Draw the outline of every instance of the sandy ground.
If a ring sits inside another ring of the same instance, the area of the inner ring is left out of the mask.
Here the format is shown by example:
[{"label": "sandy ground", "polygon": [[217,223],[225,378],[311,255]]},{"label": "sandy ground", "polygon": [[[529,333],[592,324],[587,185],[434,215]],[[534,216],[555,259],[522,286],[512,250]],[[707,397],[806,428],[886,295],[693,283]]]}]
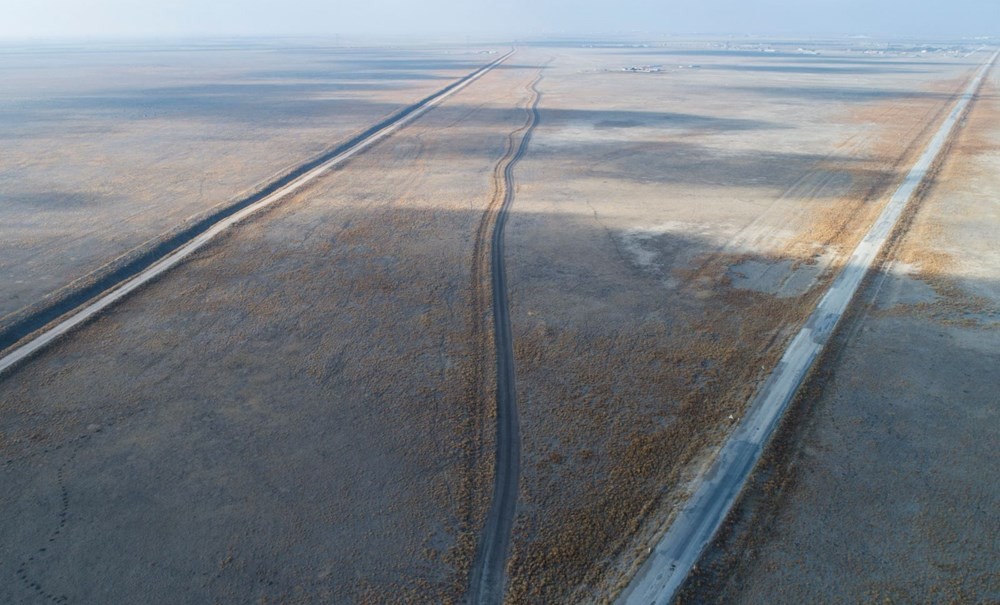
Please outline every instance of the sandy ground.
[{"label": "sandy ground", "polygon": [[[625,581],[684,493],[686,483],[719,444],[777,353],[931,130],[935,119],[980,60],[936,53],[898,58],[829,50],[824,56],[719,50],[715,47],[570,49],[556,45],[524,49],[512,61],[290,202],[248,223],[0,382],[0,450],[3,454],[0,532],[0,600],[94,602],[263,602],[452,601],[460,597],[491,486],[493,364],[476,238],[507,134],[524,123],[525,88],[544,62],[539,126],[515,177],[517,193],[506,234],[522,432],[522,490],[509,569],[510,602],[605,601]],[[661,73],[627,73],[621,67],[663,63]],[[198,171],[232,162],[243,153],[198,163]],[[128,161],[105,159],[127,175]],[[173,166],[176,182],[195,181]]]},{"label": "sandy ground", "polygon": [[777,603],[827,602],[832,603],[992,603],[1000,600],[1000,464],[998,460],[998,385],[1000,381],[1000,258],[996,253],[996,234],[1000,228],[1000,177],[1000,75],[995,68],[934,184],[920,204],[910,226],[856,306],[856,314],[839,335],[839,351],[828,356],[734,516],[682,596],[680,602]]},{"label": "sandy ground", "polygon": [[[542,81],[541,121],[518,176],[518,198],[509,228],[509,263],[523,441],[522,495],[510,569],[510,602],[584,602],[605,600],[620,588],[686,492],[686,483],[723,439],[794,326],[803,320],[830,272],[861,235],[923,143],[939,113],[982,58],[891,61],[832,52],[826,57],[637,49],[552,50],[557,55]],[[657,73],[621,73],[620,67],[656,63],[671,68]]]},{"label": "sandy ground", "polygon": [[5,317],[207,209],[252,191],[255,187],[489,61],[471,48],[359,49],[252,43],[239,45],[108,47],[0,47],[0,69],[5,74],[0,104],[0,254],[0,328]]},{"label": "sandy ground", "polygon": [[241,227],[0,383],[0,447],[3,453],[0,534],[0,602],[30,602],[66,596],[68,602],[141,603],[453,602],[465,591],[471,555],[490,493],[493,443],[487,419],[492,402],[491,377],[475,371],[493,365],[470,335],[474,234],[491,194],[493,166],[504,152],[507,134],[524,123],[525,87],[537,70],[514,68],[495,71],[413,124],[323,179],[297,199]]}]

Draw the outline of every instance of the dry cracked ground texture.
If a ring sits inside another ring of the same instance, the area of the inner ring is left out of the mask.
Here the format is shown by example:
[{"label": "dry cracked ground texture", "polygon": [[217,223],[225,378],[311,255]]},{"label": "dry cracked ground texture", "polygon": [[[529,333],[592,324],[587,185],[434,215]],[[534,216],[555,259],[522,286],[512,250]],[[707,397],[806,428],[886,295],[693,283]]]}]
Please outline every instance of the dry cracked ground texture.
[{"label": "dry cracked ground texture", "polygon": [[[474,333],[473,237],[491,193],[490,175],[508,134],[524,122],[525,87],[545,61],[539,128],[516,174],[517,196],[507,233],[523,445],[523,484],[510,567],[509,600],[515,602],[600,601],[616,590],[733,422],[787,338],[903,172],[976,61],[939,58],[919,64],[857,58],[705,56],[700,69],[638,75],[614,70],[652,60],[638,51],[522,49],[510,67],[495,72],[286,204],[242,226],[163,279],[56,346],[0,384],[0,443],[5,455],[2,538],[0,595],[16,600],[33,593],[79,600],[123,600],[307,602],[325,599],[447,601],[460,598],[477,530],[489,495],[492,440],[490,360]],[[691,62],[662,50],[657,62]]]},{"label": "dry cracked ground texture", "polygon": [[994,69],[948,157],[881,272],[870,282],[861,306],[840,337],[840,352],[830,357],[797,404],[797,410],[724,535],[684,592],[682,603],[920,602],[927,603],[990,603],[1000,601],[1000,512],[997,387],[1000,382],[1000,264],[994,237],[1000,227],[1000,207],[996,193],[1000,178],[1000,74]]}]

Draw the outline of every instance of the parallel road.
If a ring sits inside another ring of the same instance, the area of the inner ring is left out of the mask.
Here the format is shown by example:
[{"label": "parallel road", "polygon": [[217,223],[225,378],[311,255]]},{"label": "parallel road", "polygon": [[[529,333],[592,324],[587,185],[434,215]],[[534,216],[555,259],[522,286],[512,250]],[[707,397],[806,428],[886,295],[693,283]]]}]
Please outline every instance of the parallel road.
[{"label": "parallel road", "polygon": [[[503,192],[502,203],[497,211],[491,241],[491,277],[497,381],[496,401],[497,411],[496,454],[493,498],[478,545],[470,580],[469,602],[476,605],[501,603],[504,595],[505,571],[519,488],[520,456],[520,437],[516,393],[513,340],[510,323],[504,249],[504,232],[509,210],[515,196],[513,171],[516,164],[525,154],[534,128],[538,121],[538,105],[540,97],[537,87],[541,74],[530,85],[531,96],[526,124],[510,135],[508,151],[496,166],[503,178],[498,183]],[[514,147],[515,136],[521,134],[520,142]]]},{"label": "parallel road", "polygon": [[[383,120],[332,151],[301,166],[289,174],[264,187],[261,194],[225,209],[170,240],[178,245],[162,252],[159,246],[153,259],[144,257],[73,298],[74,305],[70,308],[43,308],[36,316],[27,318],[7,333],[0,334],[0,347],[9,346],[41,328],[32,338],[4,352],[0,358],[0,374],[32,355],[129,294],[167,271],[233,225],[295,192],[326,172],[402,128],[508,59],[516,51],[512,50],[494,61],[453,82],[435,93]],[[46,324],[61,316],[59,322],[45,329]]]},{"label": "parallel road", "polygon": [[836,278],[802,328],[789,344],[777,366],[752,401],[745,416],[724,445],[715,461],[684,507],[617,602],[631,605],[668,604],[728,514],[787,407],[840,320],[911,198],[928,173],[980,86],[987,72],[997,59],[999,50],[981,67],[936,134],[889,201],[886,207],[850,257],[846,267]]}]

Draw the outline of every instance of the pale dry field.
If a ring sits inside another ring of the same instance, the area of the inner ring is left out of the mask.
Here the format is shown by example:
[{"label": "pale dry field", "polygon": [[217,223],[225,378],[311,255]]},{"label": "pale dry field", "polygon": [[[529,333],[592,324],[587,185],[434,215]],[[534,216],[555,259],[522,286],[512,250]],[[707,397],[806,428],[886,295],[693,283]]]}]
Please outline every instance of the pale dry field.
[{"label": "pale dry field", "polygon": [[350,48],[251,42],[204,45],[0,47],[0,70],[5,75],[0,98],[0,268],[0,329],[12,314],[213,207],[247,195],[265,183],[390,114],[426,96],[491,60],[476,49],[456,47],[398,48]]},{"label": "pale dry field", "polygon": [[492,360],[472,336],[473,239],[491,193],[493,166],[503,154],[508,133],[523,124],[527,85],[537,72],[516,66],[496,71],[275,210],[246,223],[174,271],[0,382],[1,509],[0,602],[66,595],[70,602],[137,603],[457,602],[464,590],[473,548],[490,494],[493,444],[489,421]]},{"label": "pale dry field", "polygon": [[911,224],[867,289],[856,313],[840,337],[838,354],[830,356],[802,398],[772,457],[760,472],[726,535],[717,544],[680,602],[703,603],[856,603],[860,602],[991,603],[1000,599],[1000,464],[998,460],[998,385],[1000,381],[1000,263],[995,240],[1000,226],[1000,74],[994,69],[935,181],[913,215]]},{"label": "pale dry field", "polygon": [[[953,96],[986,55],[889,58],[823,49],[823,56],[687,48],[682,50],[644,49],[545,50],[555,56],[542,81],[541,121],[518,176],[518,199],[507,237],[523,441],[522,495],[511,567],[511,602],[601,602],[619,590],[686,493],[686,482],[699,470],[735,423],[758,382],[765,377],[792,331],[805,317],[831,273],[874,218]],[[663,64],[664,72],[650,73],[611,71],[627,65]]]},{"label": "pale dry field", "polygon": [[[3,455],[0,532],[0,601],[67,596],[71,602],[452,602],[460,600],[492,484],[494,375],[488,289],[476,237],[493,192],[492,172],[512,131],[525,124],[526,86],[541,72],[540,124],[516,173],[517,193],[506,234],[522,436],[522,490],[509,569],[509,602],[602,602],[615,594],[723,438],[838,264],[874,216],[982,55],[873,56],[827,46],[821,55],[740,50],[693,42],[666,48],[573,48],[556,44],[522,48],[510,62],[280,206],[247,222],[176,269],[0,381],[0,451]],[[289,116],[261,149],[329,144],[328,129]],[[216,168],[229,175],[256,119],[225,126],[237,139],[226,154],[196,149],[194,176]],[[245,102],[261,111],[253,91],[219,100],[219,114]],[[74,266],[54,252],[38,261],[69,272]],[[109,171],[128,175],[130,158],[108,157]],[[662,63],[660,73],[623,73],[621,67]],[[195,178],[171,164],[178,185],[193,191]],[[357,98],[377,102],[381,93],[359,90]],[[93,214],[81,208],[63,226]],[[97,257],[111,249],[98,241]]]}]

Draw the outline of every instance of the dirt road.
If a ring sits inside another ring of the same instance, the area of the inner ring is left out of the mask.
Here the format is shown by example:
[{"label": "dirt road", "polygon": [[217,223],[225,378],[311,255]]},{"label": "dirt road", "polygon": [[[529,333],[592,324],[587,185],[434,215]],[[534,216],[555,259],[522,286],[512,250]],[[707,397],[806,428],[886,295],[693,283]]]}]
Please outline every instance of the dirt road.
[{"label": "dirt road", "polygon": [[496,166],[494,177],[496,188],[494,198],[500,201],[499,208],[495,202],[487,210],[483,220],[493,222],[490,250],[492,302],[496,364],[496,445],[493,499],[480,540],[470,582],[470,601],[474,603],[495,604],[503,601],[508,550],[517,505],[520,467],[520,434],[517,404],[513,338],[511,328],[504,246],[507,218],[516,194],[514,167],[527,151],[532,133],[539,120],[538,105],[541,95],[537,87],[542,78],[540,74],[530,85],[531,97],[527,109],[527,123],[509,136],[507,153]]},{"label": "dirt road", "polygon": [[[922,63],[834,48],[827,55],[721,52],[697,41],[684,48],[528,47],[416,121],[249,220],[234,225],[165,273],[4,375],[0,388],[0,509],[0,602],[67,598],[70,602],[461,602],[556,603],[605,602],[620,592],[703,468],[735,427],[750,398],[913,162],[980,62],[933,51]],[[654,74],[622,70],[660,60],[685,67]],[[425,60],[407,56],[400,63],[415,70]]]},{"label": "dirt road", "polygon": [[538,69],[496,69],[340,168],[321,176],[287,200],[229,229],[166,273],[6,374],[0,385],[1,506],[8,512],[0,523],[0,602],[40,601],[33,588],[80,603],[331,602],[458,602],[468,590],[469,572],[492,492],[493,398],[471,395],[465,387],[480,359],[468,336],[470,268],[474,234],[493,192],[493,168],[505,152],[509,135],[525,123],[526,86]]}]

